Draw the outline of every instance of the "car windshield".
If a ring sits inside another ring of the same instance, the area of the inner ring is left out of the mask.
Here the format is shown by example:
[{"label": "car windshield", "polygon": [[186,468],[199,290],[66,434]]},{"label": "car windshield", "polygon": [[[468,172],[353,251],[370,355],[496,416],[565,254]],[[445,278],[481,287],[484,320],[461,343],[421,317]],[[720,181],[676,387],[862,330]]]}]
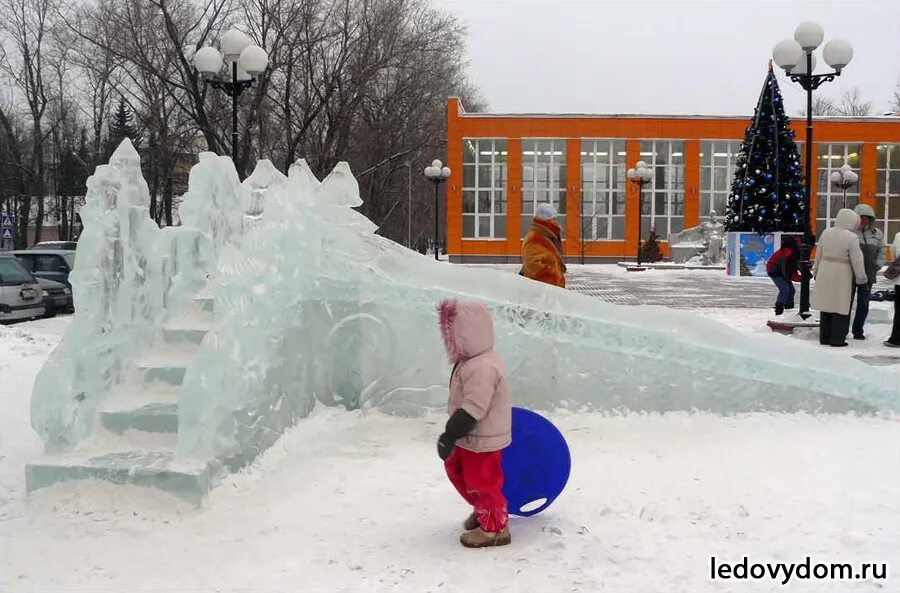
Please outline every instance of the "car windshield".
[{"label": "car windshield", "polygon": [[70,269],[74,269],[75,261],[75,255],[73,252],[72,254],[68,254],[64,255],[64,258],[68,265]]},{"label": "car windshield", "polygon": [[16,258],[0,258],[0,282],[7,285],[15,285],[35,282],[31,274],[21,265]]}]

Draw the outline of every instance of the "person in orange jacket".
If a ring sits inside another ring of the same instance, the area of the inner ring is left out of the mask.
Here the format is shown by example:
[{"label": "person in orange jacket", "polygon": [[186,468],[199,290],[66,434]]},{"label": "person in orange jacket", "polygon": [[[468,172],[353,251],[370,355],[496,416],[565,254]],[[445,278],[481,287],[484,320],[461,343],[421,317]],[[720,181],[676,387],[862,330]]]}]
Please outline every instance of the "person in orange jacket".
[{"label": "person in orange jacket", "polygon": [[557,214],[552,204],[546,203],[538,206],[531,227],[524,240],[522,256],[523,264],[520,274],[530,279],[565,288],[566,284],[565,278],[566,266],[564,262],[561,235],[562,230],[559,224],[555,219]]}]

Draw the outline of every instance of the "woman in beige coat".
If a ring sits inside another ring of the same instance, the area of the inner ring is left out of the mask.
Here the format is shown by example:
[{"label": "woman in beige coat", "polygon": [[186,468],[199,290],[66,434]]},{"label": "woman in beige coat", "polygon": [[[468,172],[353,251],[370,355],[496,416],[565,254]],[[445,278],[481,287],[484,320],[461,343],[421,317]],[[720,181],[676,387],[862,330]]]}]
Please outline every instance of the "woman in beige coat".
[{"label": "woman in beige coat", "polygon": [[824,231],[819,240],[816,250],[814,274],[815,282],[812,295],[812,306],[821,312],[820,333],[820,343],[836,347],[847,346],[846,337],[849,330],[852,296],[857,285],[868,284],[868,279],[864,263],[864,259],[856,232],[860,224],[860,217],[852,210],[842,208],[837,215],[834,226]]}]

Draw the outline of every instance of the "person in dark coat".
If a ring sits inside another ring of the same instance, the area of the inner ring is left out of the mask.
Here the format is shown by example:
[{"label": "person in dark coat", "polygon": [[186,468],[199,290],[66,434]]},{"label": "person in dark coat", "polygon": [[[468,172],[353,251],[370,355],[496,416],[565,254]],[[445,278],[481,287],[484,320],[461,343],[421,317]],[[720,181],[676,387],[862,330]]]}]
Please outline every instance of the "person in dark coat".
[{"label": "person in dark coat", "polygon": [[[894,314],[893,319],[892,332],[889,338],[883,343],[887,346],[895,348],[900,348],[900,276],[893,281],[895,282],[894,291]],[[900,265],[900,231],[895,235],[892,247],[892,255],[894,259],[895,265]]]},{"label": "person in dark coat", "polygon": [[856,311],[852,326],[852,332],[854,339],[865,340],[864,326],[869,310],[869,304],[872,287],[876,280],[876,274],[884,264],[886,248],[882,232],[876,226],[876,217],[873,208],[866,204],[859,204],[853,209],[861,218],[860,228],[857,232],[868,278],[868,285],[857,285],[856,302]]},{"label": "person in dark coat", "polygon": [[788,236],[781,239],[781,248],[774,253],[768,260],[766,264],[766,269],[769,276],[778,289],[778,293],[774,307],[776,315],[780,315],[786,310],[794,309],[795,288],[792,282],[799,282],[801,278],[798,268],[800,257],[800,251],[795,238]]}]

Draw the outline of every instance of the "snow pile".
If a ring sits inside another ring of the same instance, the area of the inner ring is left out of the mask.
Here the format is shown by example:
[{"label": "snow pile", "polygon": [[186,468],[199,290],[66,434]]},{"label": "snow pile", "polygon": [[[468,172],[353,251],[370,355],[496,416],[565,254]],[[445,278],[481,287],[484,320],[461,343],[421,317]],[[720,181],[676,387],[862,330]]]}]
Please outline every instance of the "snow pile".
[{"label": "snow pile", "polygon": [[738,564],[745,555],[753,562],[831,562],[900,564],[900,523],[888,519],[900,515],[900,473],[883,470],[900,465],[900,449],[884,445],[895,441],[898,424],[891,420],[852,416],[667,414],[612,417],[595,414],[554,413],[551,417],[566,435],[573,454],[573,474],[565,492],[547,513],[511,521],[512,546],[473,553],[456,542],[468,510],[447,480],[432,443],[445,418],[440,412],[413,420],[360,411],[350,413],[319,409],[244,472],[227,478],[202,510],[186,508],[175,500],[146,489],[94,483],[68,483],[34,493],[26,508],[21,498],[9,503],[0,533],[0,591],[72,590],[325,591],[421,592],[426,591],[596,591],[702,593],[729,591],[814,591],[821,593],[892,590],[893,571],[887,581],[792,581],[784,588],[779,581],[712,581],[709,558]]}]

